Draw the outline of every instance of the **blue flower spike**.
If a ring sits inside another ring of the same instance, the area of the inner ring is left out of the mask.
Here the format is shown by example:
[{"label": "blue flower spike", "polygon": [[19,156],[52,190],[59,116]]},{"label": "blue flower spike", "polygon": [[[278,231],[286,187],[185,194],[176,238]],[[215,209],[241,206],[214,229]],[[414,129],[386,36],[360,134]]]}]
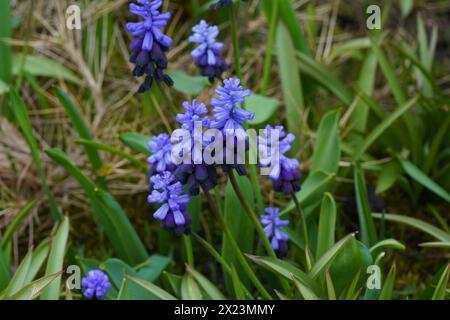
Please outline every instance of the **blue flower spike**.
[{"label": "blue flower spike", "polygon": [[82,292],[85,298],[90,299],[103,299],[107,293],[112,287],[108,277],[103,271],[96,269],[88,271],[88,275],[81,280]]}]

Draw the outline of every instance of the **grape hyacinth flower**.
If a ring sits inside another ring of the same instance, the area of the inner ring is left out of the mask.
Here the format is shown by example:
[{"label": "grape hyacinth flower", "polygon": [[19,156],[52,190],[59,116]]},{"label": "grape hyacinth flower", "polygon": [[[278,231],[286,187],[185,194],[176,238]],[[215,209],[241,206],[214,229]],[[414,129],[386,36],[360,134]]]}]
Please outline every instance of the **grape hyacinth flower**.
[{"label": "grape hyacinth flower", "polygon": [[[272,181],[273,186],[275,191],[290,195],[301,190],[300,184],[299,161],[296,159],[292,159],[285,156],[285,153],[291,149],[291,144],[295,139],[294,134],[285,134],[283,126],[277,126],[274,128],[269,125],[263,130],[263,134],[258,137],[258,143],[261,154],[259,162],[262,167],[271,167],[269,173],[269,177]],[[275,150],[270,150],[273,148],[275,149],[276,154],[270,154]]]},{"label": "grape hyacinth flower", "polygon": [[205,115],[208,113],[208,109],[203,103],[193,100],[192,103],[184,102],[183,106],[186,112],[183,114],[178,114],[176,117],[177,122],[180,123],[183,129],[188,131],[190,138],[182,142],[173,137],[174,150],[184,150],[183,143],[190,143],[187,147],[190,151],[188,163],[180,163],[174,172],[175,177],[183,184],[188,184],[190,195],[194,196],[199,194],[201,187],[206,193],[217,185],[217,176],[216,167],[211,164],[205,164],[203,158],[199,159],[195,159],[198,153],[193,150],[197,147],[200,152],[204,145],[203,141],[195,141],[196,137],[194,133],[194,129],[195,123],[200,123],[205,128],[210,128],[210,119]]},{"label": "grape hyacinth flower", "polygon": [[153,154],[147,158],[147,161],[150,165],[149,174],[150,176],[156,173],[160,173],[164,171],[173,171],[176,167],[172,160],[172,156],[171,153],[172,149],[172,145],[170,137],[167,133],[163,133],[153,137],[147,144],[148,148]]},{"label": "grape hyacinth flower", "polygon": [[185,194],[181,183],[177,181],[175,177],[171,172],[165,171],[165,172],[152,176],[150,179],[153,186],[153,190],[147,199],[149,203],[155,203],[162,204],[160,208],[153,215],[155,219],[159,220],[163,228],[172,230],[176,236],[186,235],[190,233],[190,226],[192,219],[188,212],[186,210],[186,204],[190,202],[189,195]]},{"label": "grape hyacinth flower", "polygon": [[89,271],[87,276],[81,279],[82,291],[85,298],[92,299],[94,298],[99,299],[103,299],[111,288],[112,287],[108,277],[105,273],[100,270],[95,269]]},{"label": "grape hyacinth flower", "polygon": [[224,71],[228,69],[228,65],[221,56],[221,52],[224,48],[224,44],[215,40],[219,33],[219,28],[216,26],[209,26],[204,19],[200,21],[201,22],[192,28],[193,34],[188,38],[189,42],[198,43],[199,45],[191,52],[191,56],[194,58],[196,66],[200,69],[201,75],[207,77],[212,84],[215,78],[220,79]]},{"label": "grape hyacinth flower", "polygon": [[[224,86],[219,86],[215,91],[217,98],[210,99],[213,107],[213,119],[211,123],[211,127],[222,131],[224,135],[224,158],[226,158],[228,153],[232,155],[227,157],[233,159],[233,163],[224,160],[224,165],[221,166],[225,173],[230,173],[234,168],[240,176],[246,175],[245,165],[239,164],[238,158],[242,158],[244,155],[239,155],[237,145],[244,140],[246,151],[249,147],[247,138],[244,131],[243,125],[246,121],[254,118],[254,113],[238,107],[244,103],[245,98],[251,96],[251,91],[243,88],[240,84],[240,80],[236,78],[224,79]],[[230,140],[230,135],[234,135],[234,149],[228,146],[227,140]]]},{"label": "grape hyacinth flower", "polygon": [[162,5],[162,0],[157,0],[153,1],[147,0],[137,0],[137,4],[131,3],[129,7],[130,12],[143,18],[144,20],[137,22],[130,22],[126,24],[126,29],[136,38],[131,45],[131,50],[130,61],[136,65],[133,71],[133,76],[139,77],[146,75],[144,82],[138,90],[139,94],[150,89],[154,81],[163,82],[170,86],[173,86],[173,80],[163,71],[167,68],[168,62],[166,54],[172,44],[173,40],[164,34],[161,29],[166,26],[168,21],[171,17],[170,12],[162,13],[159,10]]},{"label": "grape hyacinth flower", "polygon": [[280,229],[280,227],[289,225],[289,220],[283,220],[278,217],[280,212],[279,208],[273,207],[271,208],[266,208],[265,211],[268,215],[264,215],[260,216],[260,220],[264,228],[264,232],[271,244],[272,249],[274,250],[278,258],[283,258],[286,256],[288,248],[287,242],[289,239],[288,235]]},{"label": "grape hyacinth flower", "polygon": [[243,129],[243,125],[245,121],[254,119],[254,113],[237,107],[244,102],[245,98],[251,96],[251,91],[243,88],[240,84],[240,80],[236,78],[230,78],[225,80],[224,81],[224,86],[219,86],[215,91],[217,98],[211,99],[211,104],[213,107],[213,120],[211,123],[211,128],[223,130],[232,130],[232,132],[238,129]]}]

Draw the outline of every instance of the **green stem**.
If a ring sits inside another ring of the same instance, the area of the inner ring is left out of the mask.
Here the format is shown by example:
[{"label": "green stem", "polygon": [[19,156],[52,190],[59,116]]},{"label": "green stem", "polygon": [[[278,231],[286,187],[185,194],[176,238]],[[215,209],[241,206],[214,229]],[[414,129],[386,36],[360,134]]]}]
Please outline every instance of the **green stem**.
[{"label": "green stem", "polygon": [[306,220],[302,211],[300,205],[296,196],[294,195],[296,194],[292,194],[293,201],[294,201],[297,212],[300,217],[302,227],[305,250],[308,246],[309,247],[308,233],[307,232]]},{"label": "green stem", "polygon": [[264,95],[269,85],[270,79],[270,73],[272,58],[272,54],[275,41],[277,21],[278,21],[278,15],[279,1],[273,1],[272,12],[270,19],[269,32],[269,39],[267,47],[264,65],[263,77],[261,89],[261,94]]},{"label": "green stem", "polygon": [[242,79],[242,74],[240,60],[240,56],[239,43],[237,25],[237,20],[234,8],[236,6],[232,3],[229,7],[229,12],[231,25],[231,29],[233,46],[234,64],[235,62],[236,76],[240,79]]},{"label": "green stem", "polygon": [[163,98],[166,102],[171,110],[173,114],[177,114],[178,112],[172,100],[169,95],[168,95],[166,91],[162,86],[160,82],[156,81],[158,87],[163,97]]},{"label": "green stem", "polygon": [[244,196],[235,177],[234,172],[231,172],[229,175],[231,183],[235,192],[239,199],[247,215],[254,225],[255,226],[260,238],[263,240],[265,248],[271,257],[276,258],[276,255],[270,243],[255,212],[251,208]]},{"label": "green stem", "polygon": [[191,238],[188,236],[183,235],[183,240],[185,247],[188,263],[189,266],[193,268],[194,268],[194,258],[192,245]]},{"label": "green stem", "polygon": [[198,0],[191,0],[192,12],[193,18],[194,16],[194,21],[197,21],[199,13],[199,5]]},{"label": "green stem", "polygon": [[219,212],[216,204],[213,197],[209,192],[205,192],[205,195],[210,205],[212,211],[221,225],[239,261],[244,270],[260,293],[264,299],[272,300],[272,298],[257,277],[249,265],[247,261],[242,253],[231,232],[224,220],[222,215]]},{"label": "green stem", "polygon": [[[271,257],[276,259],[277,257],[270,243],[256,214],[251,208],[244,196],[240,188],[235,176],[233,170],[229,175],[233,188],[250,220],[251,220],[254,226],[255,226],[260,238],[263,240],[264,246],[268,253]],[[285,292],[289,292],[289,287],[285,279],[280,279],[280,282]]]}]

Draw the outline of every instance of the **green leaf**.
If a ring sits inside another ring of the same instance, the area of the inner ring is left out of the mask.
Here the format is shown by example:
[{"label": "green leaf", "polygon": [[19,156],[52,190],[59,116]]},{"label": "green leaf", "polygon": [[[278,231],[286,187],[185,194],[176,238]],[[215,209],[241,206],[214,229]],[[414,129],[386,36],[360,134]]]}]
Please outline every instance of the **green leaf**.
[{"label": "green leaf", "polygon": [[280,103],[277,99],[271,98],[256,94],[254,94],[245,100],[245,106],[246,110],[256,113],[253,119],[248,121],[249,125],[256,125],[265,124],[273,115],[278,109]]},{"label": "green leaf", "polygon": [[412,217],[394,214],[384,214],[374,213],[371,215],[375,218],[380,219],[384,218],[385,220],[390,221],[401,223],[411,226],[420,230],[430,235],[443,242],[450,242],[450,235],[444,231],[430,224]]},{"label": "green leaf", "polygon": [[257,256],[246,254],[247,257],[257,264],[268,270],[284,277],[289,280],[292,280],[292,275],[294,275],[297,279],[303,283],[311,289],[317,294],[318,290],[317,286],[310,277],[310,276],[286,261],[270,257],[265,257]]},{"label": "green leaf", "polygon": [[326,274],[326,284],[328,296],[328,300],[336,300],[336,296],[335,289],[331,275],[329,271],[327,269]]},{"label": "green leaf", "polygon": [[[304,104],[301,79],[297,64],[296,62],[295,51],[291,37],[283,22],[279,22],[278,27],[276,40],[277,56],[284,100],[286,111],[287,127],[289,132],[291,132],[297,137],[301,137],[301,129],[303,121],[302,114],[304,108]],[[297,151],[299,145],[298,140],[293,147],[293,152]]]},{"label": "green leaf", "polygon": [[[80,138],[87,140],[92,140],[93,138],[89,128],[86,122],[80,112],[78,108],[70,97],[60,88],[56,87],[55,91],[59,101],[64,108],[70,120],[77,132]],[[92,167],[94,171],[98,171],[102,166],[102,162],[95,148],[86,144],[85,146],[86,153],[91,163]]]},{"label": "green leaf", "polygon": [[371,44],[370,39],[366,37],[362,38],[359,38],[351,39],[342,43],[338,44],[334,46],[331,53],[329,57],[330,61],[334,60],[338,57],[347,56],[353,53],[362,49],[365,49],[370,48]]},{"label": "green leaf", "polygon": [[362,155],[381,135],[399,118],[406,113],[409,109],[415,105],[418,99],[418,96],[415,96],[386,117],[376,128],[372,130],[370,134],[364,139],[355,152],[353,157],[353,161],[357,161]]},{"label": "green leaf", "polygon": [[60,279],[63,271],[61,271],[56,273],[45,276],[39,279],[34,281],[23,288],[12,296],[7,298],[7,300],[32,300],[42,295],[44,291],[58,279]]},{"label": "green leaf", "polygon": [[[419,135],[416,127],[416,123],[414,117],[403,110],[412,102],[414,102],[410,107],[415,104],[415,100],[417,96],[408,102],[406,95],[403,89],[405,87],[400,84],[399,79],[394,69],[389,62],[376,40],[372,39],[372,50],[377,58],[378,62],[396,101],[401,107],[389,115],[369,136],[365,141],[367,146],[370,145],[378,132],[374,132],[377,130],[381,131],[385,129],[384,127],[390,126],[389,122],[393,121],[404,113],[403,117],[407,128],[408,137],[413,159],[418,160],[420,150],[422,147]],[[357,159],[356,155],[354,159]]]},{"label": "green leaf", "polygon": [[[360,71],[357,84],[362,93],[368,96],[372,96],[373,90],[374,90],[377,66],[377,60],[373,52],[369,51],[366,56]],[[365,132],[369,113],[370,106],[362,99],[358,101],[356,106],[351,116],[351,123],[354,127],[354,129],[360,132]]]},{"label": "green leaf", "polygon": [[185,274],[182,280],[181,289],[181,296],[183,300],[202,300],[203,296],[201,291],[198,285],[195,280],[191,275],[187,274]]},{"label": "green leaf", "polygon": [[209,83],[208,79],[206,77],[198,76],[191,76],[181,70],[169,70],[168,74],[174,82],[174,88],[178,91],[185,94],[195,96],[201,93]]},{"label": "green leaf", "polygon": [[63,166],[80,184],[89,198],[92,207],[92,211],[97,221],[105,231],[113,246],[120,258],[133,265],[144,262],[148,256],[143,244],[122,208],[112,195],[106,191],[97,188],[93,182],[82,172],[74,165],[63,151],[59,149],[50,149],[45,151],[53,160]]},{"label": "green leaf", "polygon": [[297,52],[298,65],[302,73],[307,75],[314,79],[326,89],[336,96],[344,105],[351,105],[353,99],[352,94],[340,81],[327,70],[312,58],[300,52]]},{"label": "green leaf", "polygon": [[9,87],[6,83],[1,80],[0,81],[0,96],[9,91]]},{"label": "green leaf", "polygon": [[19,211],[19,212],[9,224],[6,230],[3,234],[3,236],[0,242],[0,248],[5,252],[13,236],[16,231],[20,226],[23,221],[28,215],[37,203],[37,199],[33,199],[35,200],[30,201],[26,206]]},{"label": "green leaf", "polygon": [[240,300],[244,300],[248,298],[246,297],[245,292],[245,288],[241,282],[234,266],[232,266],[231,269],[231,275],[234,291],[236,299]]},{"label": "green leaf", "polygon": [[447,266],[443,272],[440,278],[432,297],[432,300],[445,300],[447,287],[449,282],[450,270],[450,264],[447,264]]},{"label": "green leaf", "polygon": [[9,266],[8,260],[5,255],[2,249],[0,247],[0,290],[4,289],[8,285],[11,278],[11,272]]},{"label": "green leaf", "polygon": [[307,41],[302,30],[302,27],[298,18],[297,17],[297,13],[293,5],[292,1],[279,1],[279,16],[289,31],[292,40],[295,48],[299,51],[307,55],[311,55],[308,45]]},{"label": "green leaf", "polygon": [[25,281],[26,285],[27,284],[34,280],[34,279],[40,270],[48,256],[49,251],[50,247],[50,243],[49,239],[45,239],[39,244],[33,252],[32,259],[31,263],[28,269]]},{"label": "green leaf", "polygon": [[195,270],[191,268],[187,265],[186,268],[189,274],[191,274],[194,279],[195,279],[205,292],[211,300],[224,300],[226,299],[223,295],[217,288],[214,284],[210,282],[207,278]]},{"label": "green leaf", "polygon": [[414,6],[414,0],[400,0],[400,6],[402,14],[403,17],[407,17],[411,12]]},{"label": "green leaf", "polygon": [[297,289],[298,290],[305,300],[320,300],[320,298],[307,286],[306,286],[293,275],[292,274],[292,279]]},{"label": "green leaf", "polygon": [[[242,252],[252,252],[254,240],[254,227],[244,210],[244,208],[241,203],[233,188],[230,180],[228,180],[225,192],[224,217],[225,222],[228,226],[232,235]],[[224,234],[222,245],[222,257],[228,264],[239,265],[238,259],[228,238]],[[245,176],[236,176],[236,178],[245,198],[249,204],[254,204],[254,199],[253,190],[249,179]],[[244,272],[241,267],[238,271],[239,276],[246,285],[248,284],[248,277],[246,277]],[[227,275],[225,275],[226,285],[230,292],[232,288],[232,283],[231,278]]]},{"label": "green leaf", "polygon": [[23,259],[16,271],[16,272],[12,278],[8,286],[2,294],[2,296],[7,296],[7,297],[12,295],[19,291],[25,284],[26,275],[32,260],[32,253],[31,251],[27,253],[27,254]]},{"label": "green leaf", "polygon": [[395,282],[396,270],[396,264],[394,263],[391,268],[386,279],[380,294],[379,296],[379,300],[392,300],[392,295],[394,287]]},{"label": "green leaf", "polygon": [[401,163],[403,168],[409,176],[428,189],[448,202],[450,202],[450,194],[441,187],[426,175],[418,168],[414,164],[404,159]]},{"label": "green leaf", "polygon": [[11,29],[11,21],[12,17],[10,0],[2,0],[0,3],[0,59],[1,63],[0,74],[0,80],[7,84],[10,84],[12,79],[11,75],[12,71],[12,57],[13,53],[11,45],[5,43],[3,39],[7,38],[11,38],[12,34]]},{"label": "green leaf", "polygon": [[[297,198],[303,208],[316,205],[320,202],[325,192],[329,191],[333,180],[334,180],[335,174],[328,174],[322,171],[317,171],[310,174],[306,180],[302,184],[302,190],[295,194]],[[285,217],[289,213],[295,210],[295,205],[292,200],[287,207],[281,212],[280,217]]]},{"label": "green leaf", "polygon": [[122,143],[134,151],[143,154],[147,156],[151,155],[151,153],[147,146],[147,143],[152,139],[150,138],[152,137],[143,135],[136,133],[125,133],[120,135],[119,139],[120,139]]},{"label": "green leaf", "polygon": [[313,158],[311,171],[323,170],[324,172],[331,173],[337,173],[340,157],[340,140],[338,130],[338,124],[340,116],[340,111],[336,110],[325,113],[321,121],[317,132],[315,152]]},{"label": "green leaf", "polygon": [[78,84],[80,83],[80,79],[70,70],[63,65],[56,61],[43,56],[33,55],[28,55],[18,54],[13,56],[13,74],[17,75],[21,72],[21,68],[25,72],[30,74],[34,76],[39,76],[55,78],[62,79]]},{"label": "green leaf", "polygon": [[313,279],[317,277],[330,265],[339,253],[344,247],[347,242],[354,238],[355,234],[353,233],[348,235],[339,241],[335,244],[319,258],[313,266],[308,275],[309,277]]},{"label": "green leaf", "polygon": [[371,211],[370,207],[367,193],[366,184],[363,171],[360,166],[355,164],[354,171],[354,183],[358,213],[359,220],[361,232],[362,242],[368,246],[374,245],[377,241],[377,237],[374,223],[371,215]]},{"label": "green leaf", "polygon": [[156,254],[151,256],[143,263],[139,267],[138,273],[139,277],[148,281],[153,282],[157,280],[160,276],[164,269],[166,269],[173,260],[169,257]]},{"label": "green leaf", "polygon": [[441,248],[450,249],[450,242],[427,242],[419,244],[419,246],[429,248]]},{"label": "green leaf", "polygon": [[146,290],[151,294],[156,296],[162,300],[177,300],[176,298],[166,291],[155,285],[154,284],[144,280],[130,276],[127,276],[126,278],[140,286]]},{"label": "green leaf", "polygon": [[141,161],[137,159],[131,155],[119,149],[109,145],[104,144],[100,142],[92,140],[80,139],[76,139],[75,143],[91,147],[97,150],[102,150],[118,156],[122,158],[127,160],[135,166],[144,169],[146,173],[147,171],[147,166]]},{"label": "green leaf", "polygon": [[[365,274],[368,266],[373,264],[373,259],[367,247],[355,238],[352,238],[344,247],[334,260],[329,269],[331,278],[332,278],[335,290],[337,296],[341,297],[345,290],[354,279],[358,273]],[[355,287],[359,286],[364,277],[360,277]]]},{"label": "green leaf", "polygon": [[178,297],[182,296],[181,295],[181,287],[182,277],[165,271],[163,271],[163,280],[165,280],[165,281],[171,289],[174,294]]},{"label": "green leaf", "polygon": [[48,184],[46,180],[45,173],[40,156],[38,149],[38,145],[36,140],[33,134],[33,130],[31,124],[26,106],[21,98],[18,94],[16,90],[12,89],[10,92],[12,110],[17,121],[29,146],[33,160],[37,168],[38,174],[45,193],[47,197],[50,207],[51,212],[54,220],[58,221],[58,220],[62,219],[62,215],[57,206],[56,202],[51,193]]},{"label": "green leaf", "polygon": [[[66,247],[67,242],[69,233],[69,220],[66,216],[59,225],[53,238],[51,248],[47,262],[46,273],[47,276],[63,271],[63,265]],[[58,300],[60,295],[61,276],[57,278],[43,290],[41,297],[42,300]]]},{"label": "green leaf", "polygon": [[400,250],[405,250],[405,245],[394,239],[386,239],[379,242],[370,248],[370,252],[374,257],[378,255],[379,253],[387,248],[395,249]]},{"label": "green leaf", "polygon": [[402,172],[402,168],[400,165],[397,161],[392,161],[385,165],[382,170],[380,175],[378,178],[377,186],[376,187],[376,193],[381,193],[389,189],[396,181],[401,175],[403,171]]},{"label": "green leaf", "polygon": [[322,201],[320,213],[318,232],[317,248],[316,253],[316,257],[319,258],[334,245],[335,239],[336,212],[336,205],[335,201],[333,197],[330,193],[325,193]]}]

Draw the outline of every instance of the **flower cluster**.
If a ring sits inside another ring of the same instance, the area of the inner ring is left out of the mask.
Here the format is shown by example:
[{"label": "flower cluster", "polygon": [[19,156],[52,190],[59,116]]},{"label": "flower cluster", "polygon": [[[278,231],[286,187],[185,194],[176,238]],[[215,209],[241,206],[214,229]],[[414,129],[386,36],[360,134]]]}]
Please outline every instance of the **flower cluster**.
[{"label": "flower cluster", "polygon": [[112,287],[108,277],[105,273],[100,270],[95,269],[89,271],[87,276],[81,279],[82,291],[85,298],[92,299],[103,299],[111,288]]},{"label": "flower cluster", "polygon": [[[291,149],[291,144],[295,139],[294,134],[285,134],[283,126],[277,126],[274,128],[269,125],[264,129],[264,133],[258,137],[258,141],[261,153],[260,164],[263,167],[271,166],[271,170],[269,173],[269,177],[272,181],[273,185],[275,191],[289,195],[294,193],[300,191],[300,174],[298,169],[299,165],[299,161],[296,159],[289,158],[284,154]],[[275,144],[278,146],[275,150],[278,154],[274,157],[272,148]],[[272,159],[276,159],[276,163],[272,163]]]},{"label": "flower cluster", "polygon": [[[239,140],[246,139],[243,129],[243,123],[254,118],[254,113],[240,108],[246,98],[252,95],[251,91],[240,85],[240,80],[236,78],[224,79],[224,86],[219,86],[215,91],[217,97],[210,100],[213,107],[213,119],[210,127],[221,130],[224,134],[224,150],[226,150],[223,156],[224,158],[222,169],[228,173],[234,169],[240,175],[246,175],[245,166],[238,161],[243,156],[238,154],[237,145]],[[229,147],[229,142],[225,138],[227,134],[235,135],[234,139],[233,148]],[[233,159],[233,163],[224,160],[227,158]],[[246,149],[248,149],[248,141],[246,141]]]},{"label": "flower cluster", "polygon": [[[188,234],[192,217],[186,212],[186,205],[190,200],[190,196],[198,195],[201,190],[208,192],[218,184],[217,176],[219,166],[225,174],[234,170],[240,175],[246,175],[246,170],[241,158],[249,146],[247,134],[244,129],[246,121],[253,119],[254,113],[241,108],[246,98],[251,96],[251,91],[243,87],[239,79],[231,78],[223,80],[223,85],[216,88],[215,95],[210,101],[213,114],[210,118],[208,107],[203,103],[195,99],[191,102],[183,102],[184,113],[177,114],[176,120],[181,127],[174,131],[171,137],[165,133],[153,137],[148,146],[153,153],[147,160],[151,166],[150,173],[151,193],[148,197],[148,202],[161,204],[160,208],[154,213],[154,218],[160,221],[162,227],[170,229],[177,235]],[[268,176],[272,180],[275,191],[290,195],[300,190],[299,162],[286,156],[295,138],[292,134],[286,134],[282,126],[267,126],[258,137],[258,145],[260,153],[259,165],[269,169]],[[288,236],[278,228],[289,223],[278,218],[279,209],[269,208],[265,210],[269,215],[261,217],[261,222],[273,248],[279,257],[286,255]],[[204,159],[204,151],[213,144],[220,146],[224,144],[223,151],[213,148],[214,152],[223,152],[212,157],[214,161]],[[184,193],[184,184],[189,189],[189,195]],[[235,140],[229,148],[229,137]],[[214,132],[214,136],[210,137],[209,133]],[[237,150],[240,144],[241,150]]]},{"label": "flower cluster", "polygon": [[271,208],[266,208],[265,211],[268,215],[264,215],[260,216],[261,223],[264,227],[264,232],[271,244],[272,249],[274,250],[278,258],[285,258],[288,248],[287,242],[289,238],[287,234],[281,230],[281,227],[289,225],[289,220],[283,220],[279,218],[279,208],[273,207]]},{"label": "flower cluster", "polygon": [[152,152],[151,156],[147,158],[147,162],[150,164],[149,175],[151,176],[155,173],[160,173],[166,171],[172,171],[175,169],[175,165],[172,160],[171,153],[172,146],[169,134],[163,132],[162,134],[155,136],[147,143],[148,149]]},{"label": "flower cluster", "polygon": [[[210,119],[206,115],[208,112],[206,105],[194,99],[191,104],[187,102],[182,103],[186,113],[176,115],[177,122],[181,124],[182,129],[187,130],[191,138],[182,142],[177,141],[173,141],[175,144],[174,148],[176,152],[184,150],[188,150],[186,156],[189,163],[180,164],[177,168],[174,173],[177,179],[184,184],[188,184],[190,195],[198,195],[201,187],[206,193],[217,185],[217,175],[215,166],[205,164],[202,158],[197,159],[197,155],[202,155],[195,151],[200,149],[204,146],[202,136],[199,142],[194,132],[194,123],[200,123],[203,128],[210,128]],[[187,148],[184,147],[184,143],[190,144]]]},{"label": "flower cluster", "polygon": [[169,49],[173,41],[160,30],[166,26],[168,21],[171,17],[170,12],[162,13],[159,10],[162,5],[162,0],[157,0],[153,1],[147,0],[137,0],[137,4],[131,3],[129,7],[130,12],[143,18],[144,20],[137,22],[131,22],[126,24],[126,29],[136,38],[131,45],[131,51],[130,60],[135,66],[133,72],[133,76],[139,77],[146,75],[144,82],[140,87],[138,91],[140,93],[144,92],[150,89],[154,81],[163,82],[170,86],[173,86],[173,80],[163,71],[167,68],[168,62],[166,53]]},{"label": "flower cluster", "polygon": [[224,71],[228,69],[228,65],[221,56],[221,52],[224,48],[224,44],[215,40],[219,33],[219,30],[217,26],[209,26],[204,19],[199,24],[193,27],[193,34],[188,38],[189,42],[197,43],[198,45],[191,53],[191,55],[194,59],[196,65],[200,70],[202,76],[208,77],[209,80],[212,84],[216,78],[220,79]]},{"label": "flower cluster", "polygon": [[153,214],[154,218],[158,220],[163,228],[172,230],[176,236],[179,236],[190,233],[190,225],[192,221],[191,217],[186,210],[186,204],[189,203],[190,199],[188,195],[184,194],[183,186],[170,171],[166,171],[159,174],[153,175],[150,179],[153,186],[153,190],[147,199],[149,203],[153,203],[162,204],[158,210]]}]

